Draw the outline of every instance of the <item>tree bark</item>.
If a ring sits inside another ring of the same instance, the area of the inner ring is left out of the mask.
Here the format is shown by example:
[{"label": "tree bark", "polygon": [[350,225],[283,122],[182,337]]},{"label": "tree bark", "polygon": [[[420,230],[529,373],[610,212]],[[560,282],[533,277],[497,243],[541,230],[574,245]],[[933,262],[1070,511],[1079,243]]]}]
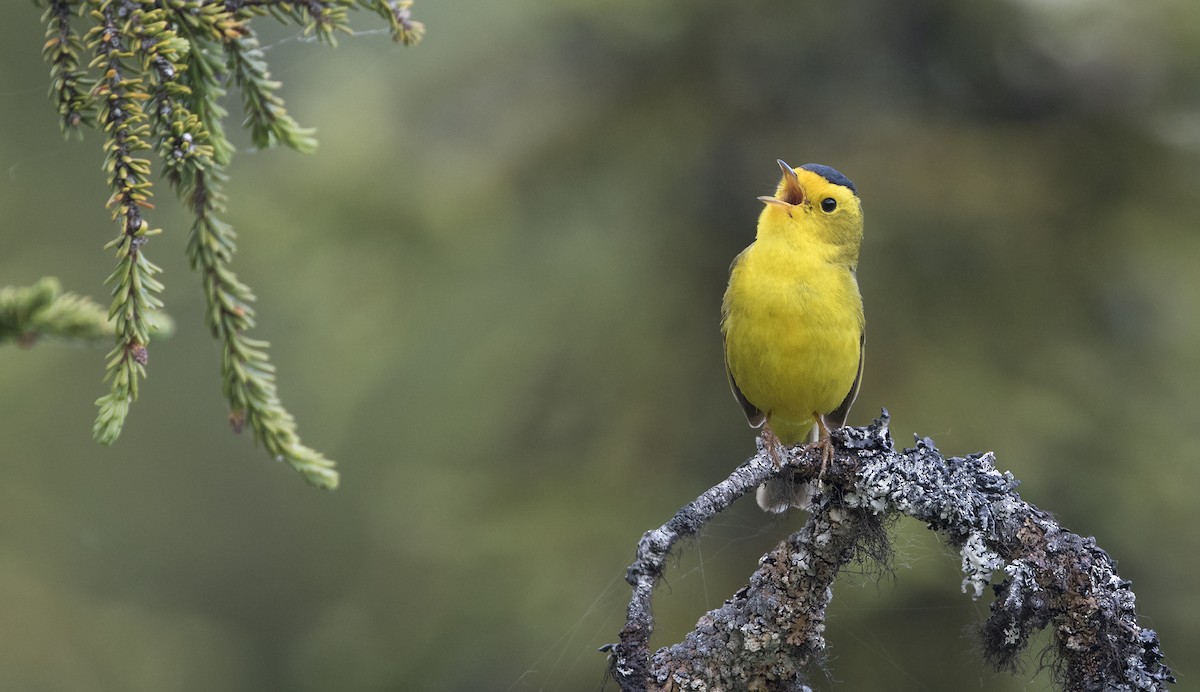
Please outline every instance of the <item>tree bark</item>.
[{"label": "tree bark", "polygon": [[[611,673],[623,691],[692,690],[806,690],[804,669],[823,660],[825,614],[839,569],[855,559],[888,560],[887,523],[901,516],[916,518],[943,537],[962,554],[963,590],[978,599],[998,569],[1003,571],[987,621],[981,625],[982,657],[995,667],[1011,671],[1033,632],[1052,625],[1058,683],[1067,690],[1162,690],[1175,681],[1163,658],[1155,632],[1138,626],[1131,583],[1118,577],[1113,560],[1090,539],[1065,531],[1049,514],[1023,501],[1015,491],[1018,483],[1010,473],[997,472],[991,452],[946,459],[926,437],[913,448],[897,453],[890,437],[887,410],[869,426],[834,431],[835,455],[828,468],[818,474],[819,454],[802,446],[791,447],[780,464],[762,448],[724,480],[681,509],[668,523],[643,535],[626,579],[634,589],[620,642],[608,648]],[[653,629],[652,592],[673,546],[764,481],[791,473],[797,483],[820,479],[807,524],[762,558],[750,581],[720,607],[704,615],[683,641],[650,654],[649,639]]]}]

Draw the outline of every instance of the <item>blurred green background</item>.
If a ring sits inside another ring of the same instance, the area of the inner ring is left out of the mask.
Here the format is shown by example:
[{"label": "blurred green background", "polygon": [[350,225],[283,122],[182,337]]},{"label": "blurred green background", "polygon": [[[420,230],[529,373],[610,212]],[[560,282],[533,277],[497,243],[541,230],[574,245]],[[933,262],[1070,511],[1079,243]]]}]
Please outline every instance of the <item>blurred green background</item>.
[{"label": "blurred green background", "polygon": [[[341,463],[342,489],[321,493],[229,430],[199,288],[183,257],[188,221],[164,187],[150,221],[167,230],[147,251],[162,268],[177,335],[151,346],[150,377],[119,443],[102,449],[89,436],[106,350],[41,343],[29,350],[0,348],[0,690],[595,690],[605,686],[602,644],[616,640],[629,594],[622,577],[638,538],[751,454],[754,438],[726,387],[716,320],[730,259],[752,239],[759,202],[779,178],[774,159],[831,164],[857,182],[868,218],[859,275],[870,324],[865,384],[850,422],[863,425],[887,405],[900,444],[919,431],[953,454],[993,449],[1028,499],[1110,551],[1188,690],[1200,674],[1200,603],[1192,583],[1200,562],[1200,232],[1200,5],[1184,0],[1151,3],[933,0],[766,3],[461,1],[415,5],[429,32],[422,46],[406,50],[375,34],[344,38],[337,49],[294,40],[295,32],[260,23],[291,113],[320,132],[318,154],[242,151],[233,164],[229,218],[242,236],[236,268],[260,296],[258,337],[272,340],[283,394],[307,441]],[[0,284],[29,284],[45,274],[104,301],[110,236],[98,138],[64,143],[48,100],[38,9],[14,2],[0,28]],[[819,690],[1051,690],[1035,650],[1018,676],[990,671],[975,654],[970,629],[988,610],[959,591],[958,556],[915,522],[899,524],[895,574],[847,573],[837,585],[828,623],[829,675],[813,671]],[[767,518],[745,499],[683,549],[657,593],[657,644],[671,644],[746,580],[759,555],[800,525],[801,517]]]}]

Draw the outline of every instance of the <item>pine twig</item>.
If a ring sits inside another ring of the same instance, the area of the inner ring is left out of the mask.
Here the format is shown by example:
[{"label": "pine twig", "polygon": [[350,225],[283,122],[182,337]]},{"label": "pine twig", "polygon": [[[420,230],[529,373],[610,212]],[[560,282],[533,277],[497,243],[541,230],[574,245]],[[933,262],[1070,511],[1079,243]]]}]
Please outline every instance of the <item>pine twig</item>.
[{"label": "pine twig", "polygon": [[805,690],[803,668],[823,660],[825,612],[837,572],[852,560],[887,556],[885,523],[900,516],[914,517],[945,537],[962,554],[963,590],[978,599],[996,569],[1006,575],[996,586],[989,619],[981,625],[982,656],[997,668],[1010,670],[1036,630],[1053,625],[1055,672],[1065,690],[1163,690],[1175,681],[1163,658],[1155,631],[1138,626],[1131,583],[1118,577],[1113,560],[1094,542],[1063,529],[1049,514],[1021,500],[1012,474],[997,472],[992,453],[946,459],[927,438],[901,453],[893,449],[886,412],[870,426],[836,431],[836,457],[821,479],[823,490],[816,498],[807,524],[762,558],[750,581],[720,608],[706,614],[682,642],[649,654],[649,638],[653,628],[650,595],[677,540],[695,533],[732,502],[770,478],[793,473],[798,483],[815,478],[819,460],[799,446],[779,469],[762,449],[728,478],[679,511],[668,523],[644,534],[626,578],[634,590],[620,642],[608,648],[611,673],[623,690],[746,689]]}]

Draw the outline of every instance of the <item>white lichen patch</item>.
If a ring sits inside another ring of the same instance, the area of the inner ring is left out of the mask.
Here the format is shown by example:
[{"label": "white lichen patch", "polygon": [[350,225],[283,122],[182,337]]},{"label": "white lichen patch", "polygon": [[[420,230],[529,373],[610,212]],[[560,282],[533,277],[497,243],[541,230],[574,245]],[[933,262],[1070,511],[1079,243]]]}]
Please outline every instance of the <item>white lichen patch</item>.
[{"label": "white lichen patch", "polygon": [[971,533],[960,552],[962,559],[962,570],[965,574],[961,587],[963,593],[968,593],[969,588],[973,599],[977,599],[981,597],[986,586],[990,583],[992,572],[1003,567],[1005,563],[999,555],[986,547],[983,536],[978,533]]},{"label": "white lichen patch", "polygon": [[799,549],[790,556],[789,560],[794,569],[801,571],[805,574],[810,575],[814,574],[810,553],[804,549]]}]

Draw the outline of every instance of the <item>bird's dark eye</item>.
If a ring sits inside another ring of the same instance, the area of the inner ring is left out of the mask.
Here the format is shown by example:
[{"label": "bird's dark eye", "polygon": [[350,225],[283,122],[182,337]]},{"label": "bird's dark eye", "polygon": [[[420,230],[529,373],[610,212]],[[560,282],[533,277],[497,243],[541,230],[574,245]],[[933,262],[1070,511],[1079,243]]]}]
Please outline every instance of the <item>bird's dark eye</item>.
[{"label": "bird's dark eye", "polygon": [[821,201],[821,208],[824,212],[829,213],[834,211],[837,207],[837,202],[832,198],[826,198]]}]

